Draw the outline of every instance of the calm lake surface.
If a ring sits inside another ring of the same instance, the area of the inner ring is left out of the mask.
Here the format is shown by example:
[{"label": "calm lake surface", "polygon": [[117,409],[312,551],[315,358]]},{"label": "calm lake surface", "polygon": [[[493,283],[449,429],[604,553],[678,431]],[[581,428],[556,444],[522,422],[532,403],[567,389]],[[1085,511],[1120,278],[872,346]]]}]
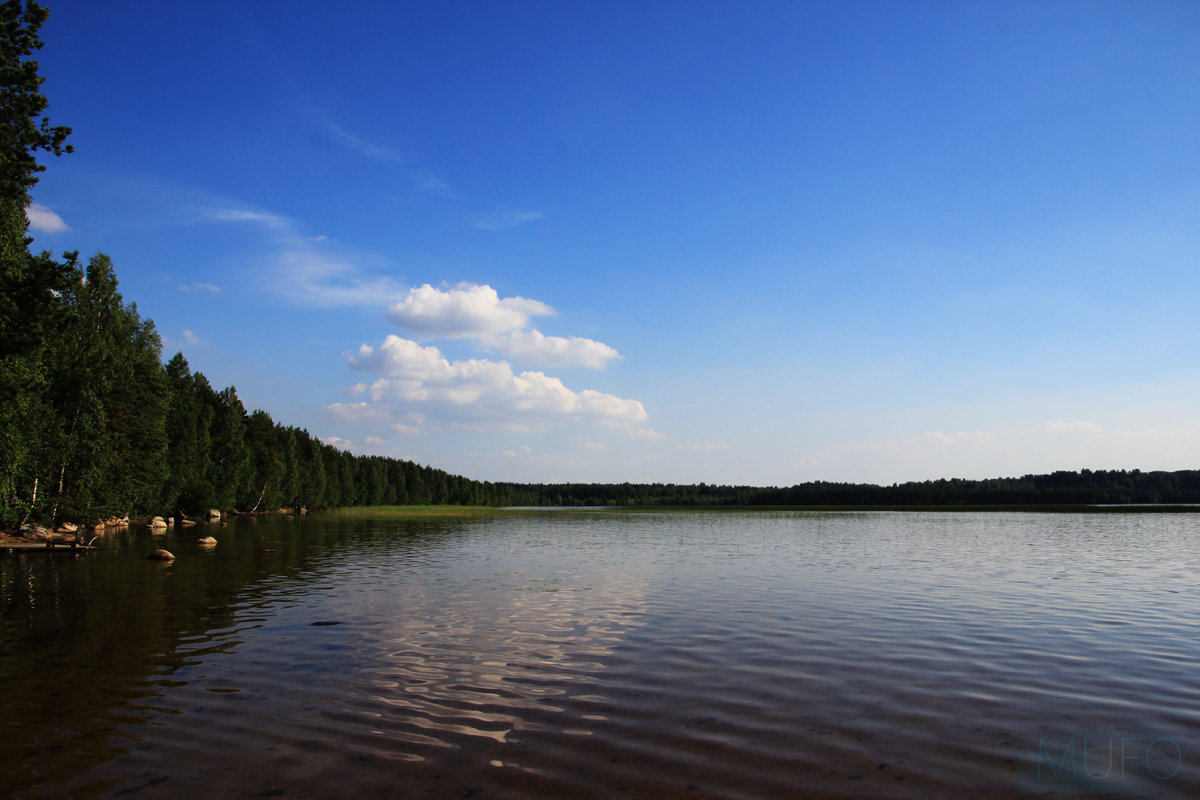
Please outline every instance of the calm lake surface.
[{"label": "calm lake surface", "polygon": [[[1200,514],[1107,514],[819,512],[705,513],[538,512],[469,519],[355,520],[333,516],[243,519],[156,536],[141,528],[107,536],[103,550],[83,555],[0,555],[0,797],[27,798],[458,798],[852,798],[956,798],[1111,792],[1162,798],[1200,797]],[[168,565],[147,561],[144,554],[164,545],[178,556]],[[196,544],[205,534],[220,539],[214,550]]]}]

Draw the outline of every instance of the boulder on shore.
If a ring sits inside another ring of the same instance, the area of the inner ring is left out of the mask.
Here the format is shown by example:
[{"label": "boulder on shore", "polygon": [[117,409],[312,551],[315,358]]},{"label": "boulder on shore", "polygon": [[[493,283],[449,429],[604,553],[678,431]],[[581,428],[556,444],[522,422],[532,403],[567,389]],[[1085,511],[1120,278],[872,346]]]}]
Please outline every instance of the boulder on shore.
[{"label": "boulder on shore", "polygon": [[147,557],[148,560],[165,561],[171,561],[175,559],[175,556],[170,552],[164,549],[157,549],[150,553]]},{"label": "boulder on shore", "polygon": [[155,516],[148,522],[148,527],[152,529],[160,529],[165,530],[168,526],[167,520],[160,516]]},{"label": "boulder on shore", "polygon": [[208,520],[213,521],[221,519],[221,512],[216,509],[209,509],[207,516]]},{"label": "boulder on shore", "polygon": [[20,535],[27,538],[42,540],[47,540],[53,537],[53,533],[49,528],[36,524],[26,523],[20,526],[19,531]]}]

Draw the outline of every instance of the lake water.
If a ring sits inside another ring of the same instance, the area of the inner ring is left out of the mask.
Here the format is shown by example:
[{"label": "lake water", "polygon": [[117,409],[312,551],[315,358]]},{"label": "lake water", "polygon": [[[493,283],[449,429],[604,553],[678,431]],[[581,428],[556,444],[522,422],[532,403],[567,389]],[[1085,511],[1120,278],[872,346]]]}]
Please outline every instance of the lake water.
[{"label": "lake water", "polygon": [[[535,798],[953,798],[1113,792],[1164,798],[1200,797],[1200,514],[1106,514],[818,512],[704,513],[542,512],[441,520],[243,519],[156,536],[141,528],[108,536],[102,551],[81,555],[0,555],[0,796],[18,798]],[[178,556],[167,566],[144,558],[161,545]],[[195,542],[210,533],[220,540],[210,551]]]}]

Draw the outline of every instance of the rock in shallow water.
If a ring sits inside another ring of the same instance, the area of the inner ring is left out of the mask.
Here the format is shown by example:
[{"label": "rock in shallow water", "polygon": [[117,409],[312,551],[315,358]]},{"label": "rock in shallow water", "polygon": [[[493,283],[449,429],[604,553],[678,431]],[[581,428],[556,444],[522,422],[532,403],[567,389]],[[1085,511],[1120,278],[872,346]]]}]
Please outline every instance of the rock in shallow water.
[{"label": "rock in shallow water", "polygon": [[165,561],[170,561],[175,559],[175,556],[170,552],[164,549],[157,549],[150,553],[146,558],[150,560]]}]

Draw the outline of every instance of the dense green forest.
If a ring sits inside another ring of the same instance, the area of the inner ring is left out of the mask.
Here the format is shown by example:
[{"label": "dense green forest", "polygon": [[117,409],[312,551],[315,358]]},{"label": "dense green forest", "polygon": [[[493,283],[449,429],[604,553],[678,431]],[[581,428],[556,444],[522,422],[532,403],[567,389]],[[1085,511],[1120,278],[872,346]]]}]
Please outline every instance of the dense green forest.
[{"label": "dense green forest", "polygon": [[350,454],[319,441],[306,431],[276,422],[263,410],[247,412],[234,387],[217,390],[178,353],[164,365],[156,326],[122,298],[111,259],[101,253],[82,263],[77,253],[31,253],[26,212],[41,166],[36,155],[70,153],[70,127],[50,125],[34,53],[42,46],[37,34],[48,13],[35,3],[0,2],[0,530],[25,522],[96,521],[110,516],[305,507],[444,504],[509,506],[882,505],[1200,503],[1200,472],[1081,471],[979,481],[943,480],[886,486],[816,482],[789,488],[666,484],[525,484],[480,482],[408,461]]}]

